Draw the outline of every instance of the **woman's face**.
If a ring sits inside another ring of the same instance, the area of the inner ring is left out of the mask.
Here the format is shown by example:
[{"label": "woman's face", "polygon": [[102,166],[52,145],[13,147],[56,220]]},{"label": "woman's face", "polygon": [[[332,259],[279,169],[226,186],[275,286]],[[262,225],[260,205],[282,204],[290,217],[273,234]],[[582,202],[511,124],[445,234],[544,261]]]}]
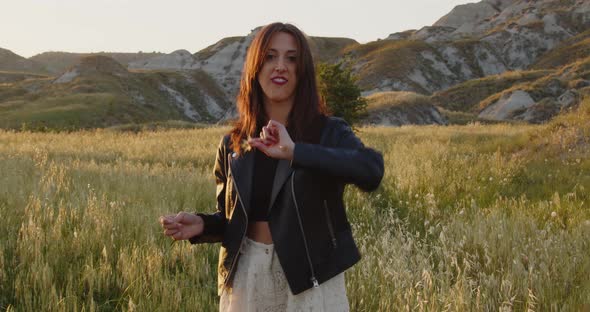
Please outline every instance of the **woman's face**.
[{"label": "woman's face", "polygon": [[278,32],[271,37],[269,49],[264,57],[264,61],[257,78],[264,94],[264,101],[266,105],[279,104],[285,103],[292,104],[294,100],[295,91],[297,83],[296,69],[297,55],[297,47],[295,39],[292,35],[284,32]]}]

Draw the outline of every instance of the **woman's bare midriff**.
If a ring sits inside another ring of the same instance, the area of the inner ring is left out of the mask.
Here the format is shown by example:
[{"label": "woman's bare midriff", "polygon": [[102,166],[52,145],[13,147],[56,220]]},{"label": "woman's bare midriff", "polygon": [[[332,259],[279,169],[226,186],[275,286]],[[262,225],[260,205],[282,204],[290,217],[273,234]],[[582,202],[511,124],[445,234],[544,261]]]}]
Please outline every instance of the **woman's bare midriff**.
[{"label": "woman's bare midriff", "polygon": [[250,223],[248,227],[247,236],[254,241],[266,244],[271,244],[273,243],[269,226],[268,222],[259,221]]}]

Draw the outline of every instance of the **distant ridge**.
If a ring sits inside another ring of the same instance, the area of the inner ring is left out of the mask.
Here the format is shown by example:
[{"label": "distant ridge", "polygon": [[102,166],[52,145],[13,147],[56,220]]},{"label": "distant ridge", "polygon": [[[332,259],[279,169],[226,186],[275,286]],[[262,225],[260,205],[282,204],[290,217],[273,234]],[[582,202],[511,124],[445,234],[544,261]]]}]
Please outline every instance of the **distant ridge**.
[{"label": "distant ridge", "polygon": [[45,53],[37,54],[29,59],[43,65],[46,71],[53,74],[57,74],[76,64],[81,59],[87,56],[99,55],[103,56],[107,56],[112,58],[126,67],[129,62],[139,61],[162,55],[164,53],[155,52],[145,53],[147,52],[130,53],[108,52],[86,53],[53,52],[43,52]]},{"label": "distant ridge", "polygon": [[47,72],[44,68],[44,66],[36,61],[27,59],[16,54],[11,51],[6,49],[0,48],[0,71],[11,71],[29,73],[46,74]]}]

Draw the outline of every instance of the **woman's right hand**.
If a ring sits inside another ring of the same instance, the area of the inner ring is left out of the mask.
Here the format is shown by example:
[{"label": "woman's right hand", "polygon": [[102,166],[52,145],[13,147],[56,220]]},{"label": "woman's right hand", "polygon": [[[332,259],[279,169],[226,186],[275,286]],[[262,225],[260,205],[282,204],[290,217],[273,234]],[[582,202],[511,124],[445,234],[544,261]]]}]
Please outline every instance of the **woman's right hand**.
[{"label": "woman's right hand", "polygon": [[204,227],[204,223],[203,218],[197,215],[185,212],[181,212],[175,215],[171,215],[161,216],[159,220],[161,225],[164,230],[164,234],[170,237],[175,240],[184,240],[202,234]]}]

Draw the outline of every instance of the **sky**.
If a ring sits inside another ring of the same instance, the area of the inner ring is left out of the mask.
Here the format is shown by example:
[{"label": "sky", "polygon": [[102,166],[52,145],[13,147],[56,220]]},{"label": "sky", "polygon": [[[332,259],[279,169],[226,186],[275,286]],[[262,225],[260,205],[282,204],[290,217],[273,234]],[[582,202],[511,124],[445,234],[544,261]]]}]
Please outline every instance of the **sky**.
[{"label": "sky", "polygon": [[292,0],[277,1],[265,0],[234,1],[226,0],[158,0],[0,0],[0,46],[26,58],[47,51],[86,52],[154,52],[170,53],[181,48],[194,53],[226,37],[247,35],[253,28],[277,21],[293,23],[310,36],[343,37],[351,38],[363,43],[385,38],[392,33],[431,25],[458,5],[477,1],[461,0]]}]

